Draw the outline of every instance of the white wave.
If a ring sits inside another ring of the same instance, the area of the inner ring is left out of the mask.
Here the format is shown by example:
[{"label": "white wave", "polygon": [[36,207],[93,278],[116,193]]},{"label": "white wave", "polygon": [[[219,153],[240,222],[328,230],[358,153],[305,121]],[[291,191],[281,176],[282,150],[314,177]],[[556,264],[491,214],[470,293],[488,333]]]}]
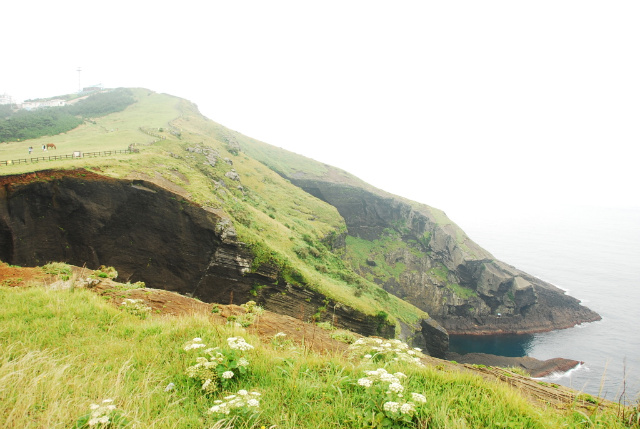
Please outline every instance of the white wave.
[{"label": "white wave", "polygon": [[548,375],[543,377],[535,378],[534,379],[543,381],[554,382],[564,378],[571,378],[573,374],[579,371],[590,372],[589,367],[581,363],[567,371],[563,372],[554,372]]}]

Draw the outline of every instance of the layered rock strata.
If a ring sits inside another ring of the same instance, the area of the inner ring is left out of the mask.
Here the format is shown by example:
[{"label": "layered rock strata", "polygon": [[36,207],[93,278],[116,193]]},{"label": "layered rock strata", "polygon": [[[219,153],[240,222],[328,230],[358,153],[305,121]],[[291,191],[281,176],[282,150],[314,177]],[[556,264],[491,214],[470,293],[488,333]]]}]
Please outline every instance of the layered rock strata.
[{"label": "layered rock strata", "polygon": [[[471,240],[441,211],[408,201],[368,186],[360,186],[353,180],[320,179],[300,172],[288,178],[294,184],[337,208],[345,220],[350,236],[369,242],[372,246],[391,236],[405,244],[385,248],[384,252],[372,250],[371,256],[363,263],[356,262],[353,268],[363,276],[372,279],[386,290],[427,312],[452,334],[478,334],[531,333],[571,327],[577,324],[599,320],[600,316],[560,289],[498,260]],[[396,276],[374,276],[377,268],[376,257],[389,267],[402,267],[402,272]],[[335,173],[327,176],[340,177]]]},{"label": "layered rock strata", "polygon": [[[232,223],[215,212],[200,207],[148,181],[111,179],[85,170],[66,171],[48,171],[0,178],[0,260],[16,265],[29,266],[42,265],[52,261],[61,261],[93,269],[105,264],[117,268],[119,281],[143,281],[150,286],[192,296],[209,303],[240,304],[254,299],[269,310],[305,320],[316,314],[320,320],[330,320],[337,326],[365,335],[395,336],[394,327],[387,322],[331,300],[316,291],[288,284],[281,277],[276,268],[266,264],[252,270],[253,256],[248,248],[238,241]],[[418,346],[430,345],[433,356],[443,356],[448,347],[448,337],[443,338],[436,324],[425,321],[407,329],[405,337]],[[433,331],[438,335],[436,339],[424,338]],[[257,292],[256,284],[263,285]],[[319,313],[319,308],[330,309]]]}]

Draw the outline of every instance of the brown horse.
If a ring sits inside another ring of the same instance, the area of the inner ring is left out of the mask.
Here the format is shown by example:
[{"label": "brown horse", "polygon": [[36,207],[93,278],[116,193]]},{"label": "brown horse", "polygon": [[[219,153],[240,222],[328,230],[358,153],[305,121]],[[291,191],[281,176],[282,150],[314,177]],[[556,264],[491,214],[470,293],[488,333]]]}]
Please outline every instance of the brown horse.
[{"label": "brown horse", "polygon": [[46,146],[47,150],[50,149],[57,149],[55,144],[51,143],[48,143]]}]

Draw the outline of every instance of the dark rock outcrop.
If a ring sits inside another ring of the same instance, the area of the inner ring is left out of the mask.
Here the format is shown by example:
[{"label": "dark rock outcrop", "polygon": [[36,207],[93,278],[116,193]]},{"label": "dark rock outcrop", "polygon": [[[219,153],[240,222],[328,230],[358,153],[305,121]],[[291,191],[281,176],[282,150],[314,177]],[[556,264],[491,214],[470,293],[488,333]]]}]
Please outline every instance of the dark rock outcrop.
[{"label": "dark rock outcrop", "polygon": [[449,349],[449,336],[446,330],[437,322],[431,318],[421,319],[415,326],[411,326],[401,323],[401,328],[400,339],[406,342],[413,347],[418,347],[431,356],[444,359]]},{"label": "dark rock outcrop", "polygon": [[554,358],[542,361],[529,356],[519,357],[509,357],[480,353],[471,353],[462,355],[455,353],[446,353],[446,359],[458,362],[476,365],[495,366],[506,368],[519,368],[525,370],[532,377],[538,378],[547,376],[553,373],[561,373],[571,370],[583,362],[561,358]]},{"label": "dark rock outcrop", "polygon": [[[195,297],[206,302],[241,304],[250,300],[256,300],[268,310],[302,319],[330,320],[337,326],[365,335],[394,336],[394,326],[375,316],[367,315],[345,305],[333,301],[318,292],[289,284],[283,280],[277,268],[266,264],[252,269],[253,256],[249,248],[237,241],[231,221],[212,210],[202,208],[148,181],[111,179],[85,170],[69,171],[43,171],[26,175],[2,177],[0,181],[0,260],[13,264],[27,266],[42,265],[52,261],[61,261],[93,269],[102,265],[113,266],[118,270],[120,281],[143,281],[150,286]],[[446,351],[448,344],[434,351],[440,355]],[[332,244],[343,242],[344,237],[334,237]],[[415,328],[420,335],[425,330],[419,326]],[[432,341],[419,338],[418,343]]]},{"label": "dark rock outcrop", "polygon": [[[406,244],[384,252],[384,262],[391,267],[401,262],[405,268],[398,277],[373,278],[384,289],[426,311],[451,333],[469,334],[530,333],[570,327],[576,324],[598,320],[600,316],[557,288],[498,260],[471,240],[441,211],[388,194],[330,170],[325,179],[299,172],[288,178],[294,184],[337,208],[345,220],[349,235],[372,242],[383,239],[391,233]],[[370,257],[353,269],[369,279],[375,272],[377,263]]]}]

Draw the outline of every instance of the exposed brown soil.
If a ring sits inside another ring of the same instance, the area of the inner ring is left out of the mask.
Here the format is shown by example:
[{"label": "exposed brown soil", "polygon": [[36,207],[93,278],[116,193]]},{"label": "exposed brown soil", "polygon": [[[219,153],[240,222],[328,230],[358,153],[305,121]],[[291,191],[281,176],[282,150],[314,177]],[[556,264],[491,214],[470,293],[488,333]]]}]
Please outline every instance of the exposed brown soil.
[{"label": "exposed brown soil", "polygon": [[[37,181],[46,181],[59,179],[65,177],[74,177],[97,180],[106,180],[106,177],[95,172],[81,168],[80,169],[68,170],[44,170],[16,175],[6,176],[0,176],[0,186],[11,184],[13,185],[31,183]],[[98,168],[96,171],[100,171]]]},{"label": "exposed brown soil", "polygon": [[[503,382],[515,388],[535,405],[545,407],[551,406],[558,409],[580,409],[591,412],[596,408],[617,407],[614,403],[598,398],[596,405],[593,398],[563,386],[539,381],[513,373],[502,368],[492,366],[461,364],[426,356],[422,359],[424,363],[443,371],[469,371],[491,381]],[[113,305],[119,306],[125,298],[140,299],[148,306],[152,308],[152,314],[173,317],[195,314],[200,314],[209,318],[212,324],[223,325],[227,323],[230,316],[240,316],[246,312],[245,308],[235,305],[208,304],[195,299],[164,290],[148,288],[123,290],[121,284],[108,279],[100,279],[100,282],[90,289],[96,293],[107,298]],[[265,343],[269,343],[275,334],[279,332],[286,333],[288,339],[299,345],[319,353],[329,353],[346,354],[349,345],[331,338],[331,332],[295,318],[264,311],[246,331],[257,335]],[[0,261],[0,285],[14,287],[29,287],[38,285],[48,287],[60,287],[61,281],[43,272],[41,268],[13,267]],[[74,278],[86,278],[92,271],[74,266]],[[211,312],[216,306],[218,312]],[[353,334],[356,338],[361,336]]]},{"label": "exposed brown soil", "polygon": [[53,278],[45,273],[41,268],[33,268],[13,267],[3,262],[0,262],[0,285],[4,286],[21,287],[29,286],[35,283],[44,283],[48,279]]},{"label": "exposed brown soil", "polygon": [[[198,314],[208,317],[213,324],[223,325],[227,323],[230,316],[240,316],[246,313],[246,309],[237,305],[230,305],[210,304],[169,291],[147,288],[128,290],[124,291],[117,288],[118,283],[108,280],[103,280],[91,290],[107,298],[115,305],[120,305],[125,298],[142,299],[146,305],[152,308],[152,314],[161,314],[175,316]],[[265,310],[261,315],[257,316],[253,324],[246,328],[248,332],[258,335],[262,342],[267,343],[279,332],[285,333],[287,339],[320,353],[346,353],[349,345],[331,338],[331,332],[312,324],[306,323],[292,317],[278,314]],[[359,337],[356,333],[352,335]]]},{"label": "exposed brown soil", "polygon": [[[154,177],[147,174],[133,171],[125,178],[133,180],[143,180],[151,182],[159,186],[184,198],[189,199],[191,198],[190,194],[182,187],[165,178],[160,173],[156,171]],[[189,183],[188,178],[182,174],[174,171],[169,171],[177,177],[181,178],[184,182]]]}]

